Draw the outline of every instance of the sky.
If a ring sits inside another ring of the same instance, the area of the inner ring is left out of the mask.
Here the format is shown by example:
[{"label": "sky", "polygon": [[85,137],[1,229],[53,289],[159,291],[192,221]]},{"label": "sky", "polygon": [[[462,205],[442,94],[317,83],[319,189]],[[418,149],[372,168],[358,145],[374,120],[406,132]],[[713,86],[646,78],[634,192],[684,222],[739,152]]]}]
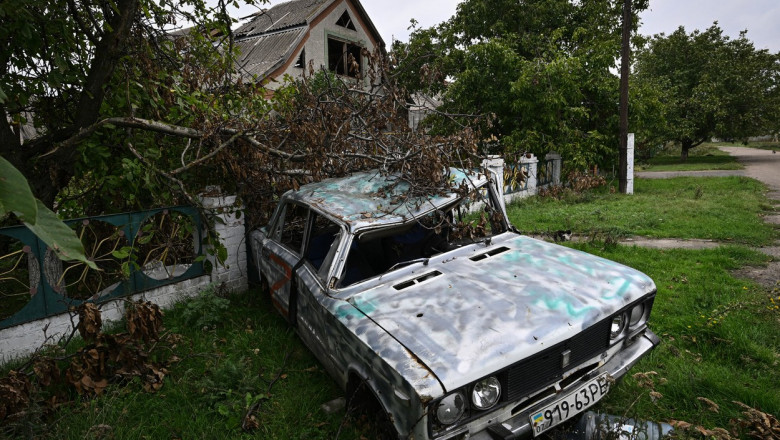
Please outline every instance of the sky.
[{"label": "sky", "polygon": [[[757,49],[767,49],[774,53],[780,52],[780,1],[776,0],[650,0],[650,7],[640,15],[642,23],[640,33],[646,35],[653,35],[664,32],[668,35],[682,25],[688,33],[696,29],[705,30],[716,20],[725,34],[732,38],[738,37],[740,31],[748,29],[747,38],[751,40]],[[408,41],[410,19],[414,18],[422,28],[433,26],[455,15],[458,0],[360,0],[388,47],[393,39]],[[251,14],[259,8],[244,6],[233,15],[237,17]],[[287,0],[271,0],[269,4],[274,5]]]}]

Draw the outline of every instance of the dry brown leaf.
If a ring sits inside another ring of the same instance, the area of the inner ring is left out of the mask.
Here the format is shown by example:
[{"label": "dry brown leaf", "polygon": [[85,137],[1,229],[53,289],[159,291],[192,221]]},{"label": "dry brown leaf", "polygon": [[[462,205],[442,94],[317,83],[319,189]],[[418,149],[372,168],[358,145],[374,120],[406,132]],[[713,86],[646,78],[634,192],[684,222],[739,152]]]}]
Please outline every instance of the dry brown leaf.
[{"label": "dry brown leaf", "polygon": [[91,341],[97,338],[102,326],[101,312],[95,304],[91,303],[83,303],[76,308],[79,317],[79,321],[77,328],[81,337],[86,341]]},{"label": "dry brown leaf", "polygon": [[719,407],[716,403],[711,400],[704,397],[697,397],[697,400],[701,401],[707,405],[707,409],[713,412],[718,413],[719,413]]}]

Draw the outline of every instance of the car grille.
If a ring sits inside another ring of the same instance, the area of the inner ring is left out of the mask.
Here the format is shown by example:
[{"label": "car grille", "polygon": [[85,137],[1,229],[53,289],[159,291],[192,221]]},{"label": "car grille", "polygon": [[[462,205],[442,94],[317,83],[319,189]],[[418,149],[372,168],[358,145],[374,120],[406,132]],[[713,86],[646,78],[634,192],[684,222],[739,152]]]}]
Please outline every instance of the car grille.
[{"label": "car grille", "polygon": [[[504,390],[503,401],[513,401],[530,396],[544,389],[561,380],[563,373],[579,365],[604,351],[609,346],[610,320],[605,320],[587,329],[571,338],[541,352],[533,358],[521,361],[511,366],[498,375]],[[563,361],[563,353],[570,349],[570,361],[564,368]]]}]

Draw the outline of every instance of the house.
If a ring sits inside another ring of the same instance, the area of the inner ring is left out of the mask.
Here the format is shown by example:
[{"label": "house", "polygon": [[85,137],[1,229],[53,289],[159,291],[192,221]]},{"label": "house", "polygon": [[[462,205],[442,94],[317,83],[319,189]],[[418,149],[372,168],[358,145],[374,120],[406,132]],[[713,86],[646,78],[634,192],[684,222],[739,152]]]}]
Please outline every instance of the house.
[{"label": "house", "polygon": [[276,89],[286,74],[296,77],[307,74],[310,65],[315,69],[322,67],[337,74],[358,78],[367,66],[367,54],[373,53],[375,49],[385,52],[385,44],[359,0],[290,0],[254,14],[250,20],[234,32],[236,44],[240,50],[237,66],[243,81],[264,81],[269,89]]}]

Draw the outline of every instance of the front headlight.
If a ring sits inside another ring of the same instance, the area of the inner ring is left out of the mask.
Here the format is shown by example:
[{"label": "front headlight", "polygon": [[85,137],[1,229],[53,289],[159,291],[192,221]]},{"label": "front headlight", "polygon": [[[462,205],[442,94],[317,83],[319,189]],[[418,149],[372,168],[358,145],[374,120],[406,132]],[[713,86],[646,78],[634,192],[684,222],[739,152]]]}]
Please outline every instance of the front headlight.
[{"label": "front headlight", "polygon": [[626,322],[626,317],[624,313],[621,313],[613,317],[611,325],[610,334],[610,338],[613,339],[617,338],[622,332],[625,326]]},{"label": "front headlight", "polygon": [[497,377],[491,376],[475,383],[472,392],[471,401],[475,408],[481,410],[485,410],[491,408],[498,402],[501,392],[501,387]]},{"label": "front headlight", "polygon": [[450,425],[458,421],[464,413],[465,409],[465,400],[463,394],[459,391],[450,394],[441,399],[438,403],[435,412],[437,421],[444,425]]},{"label": "front headlight", "polygon": [[645,307],[643,303],[640,303],[633,307],[631,311],[629,322],[629,326],[634,326],[641,321],[644,315],[645,311]]}]

